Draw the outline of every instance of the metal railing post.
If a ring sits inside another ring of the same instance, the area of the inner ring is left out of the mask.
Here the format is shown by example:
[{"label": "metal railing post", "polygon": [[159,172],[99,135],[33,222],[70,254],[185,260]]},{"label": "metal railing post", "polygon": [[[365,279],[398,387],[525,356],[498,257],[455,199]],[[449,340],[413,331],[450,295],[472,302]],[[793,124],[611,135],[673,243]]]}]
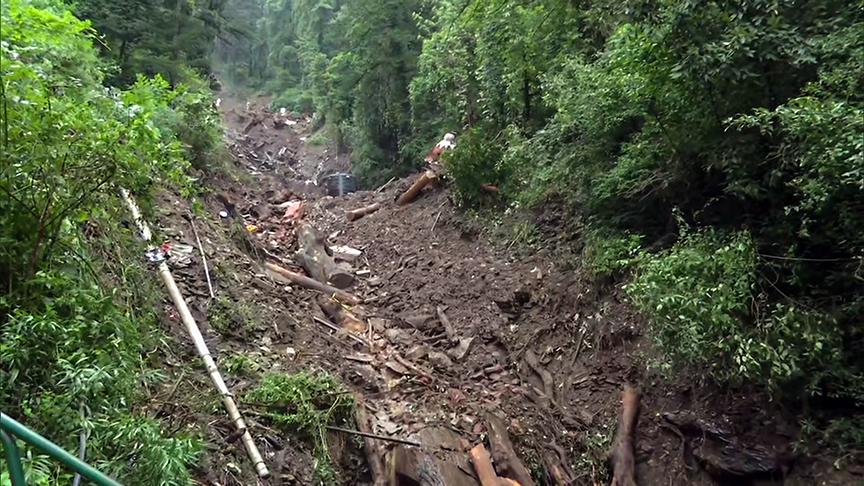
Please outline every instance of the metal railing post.
[{"label": "metal railing post", "polygon": [[[0,430],[5,449],[14,486],[19,486],[15,483],[16,463],[22,477],[20,485],[24,486],[23,477],[23,469],[19,455],[13,439],[16,437],[45,453],[71,470],[76,472],[100,486],[122,486],[122,485],[100,472],[45,438],[0,411]],[[13,456],[18,459],[13,463]]]},{"label": "metal railing post", "polygon": [[7,466],[9,470],[12,486],[26,486],[23,465],[19,452],[15,443],[15,439],[4,430],[0,428],[0,436],[6,455]]}]

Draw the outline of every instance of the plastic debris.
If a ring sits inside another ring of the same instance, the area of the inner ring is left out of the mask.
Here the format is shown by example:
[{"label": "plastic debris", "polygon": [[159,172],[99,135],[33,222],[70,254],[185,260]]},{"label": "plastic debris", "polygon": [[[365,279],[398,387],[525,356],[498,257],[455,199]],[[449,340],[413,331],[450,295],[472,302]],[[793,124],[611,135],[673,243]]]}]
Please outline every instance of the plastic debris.
[{"label": "plastic debris", "polygon": [[168,256],[168,261],[173,267],[182,268],[189,266],[192,262],[193,255],[195,250],[194,246],[167,241],[161,245],[161,251]]},{"label": "plastic debris", "polygon": [[300,219],[303,215],[304,207],[303,201],[291,201],[285,206],[286,210],[282,218],[282,224],[289,224]]},{"label": "plastic debris", "polygon": [[256,225],[252,224],[247,224],[245,227],[246,230],[250,232],[254,232],[258,230],[258,228]]}]

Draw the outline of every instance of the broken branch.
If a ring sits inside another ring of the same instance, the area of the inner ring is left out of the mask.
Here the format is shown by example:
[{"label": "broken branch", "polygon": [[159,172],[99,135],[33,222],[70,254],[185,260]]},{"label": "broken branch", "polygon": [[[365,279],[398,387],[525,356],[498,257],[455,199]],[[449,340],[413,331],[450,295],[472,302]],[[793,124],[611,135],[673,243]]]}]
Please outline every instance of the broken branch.
[{"label": "broken branch", "polygon": [[308,289],[315,290],[324,294],[334,296],[339,300],[349,305],[358,305],[363,301],[355,296],[344,291],[302,275],[292,272],[277,265],[267,262],[265,267],[283,276],[293,283],[299,285]]},{"label": "broken branch", "polygon": [[635,431],[639,401],[639,394],[631,387],[625,384],[622,400],[622,412],[619,418],[618,425],[614,440],[607,457],[612,467],[613,475],[611,486],[636,486],[635,477],[635,459],[634,455],[635,437]]},{"label": "broken branch", "polygon": [[469,452],[481,486],[500,486],[499,478],[495,472],[491,462],[491,458],[488,452],[482,444],[478,444]]},{"label": "broken branch", "polygon": [[325,244],[324,239],[318,235],[311,225],[302,223],[297,230],[297,237],[299,248],[297,255],[298,259],[303,267],[312,278],[340,289],[344,289],[352,285],[355,277],[349,272],[344,270],[341,266],[336,264],[332,257],[328,253],[329,248]]},{"label": "broken branch", "polygon": [[397,438],[384,436],[353,430],[332,426],[326,426],[327,429],[360,436],[366,438],[382,440],[397,443],[420,447],[422,444],[415,442]]},{"label": "broken branch", "polygon": [[193,231],[194,236],[195,236],[202,259],[202,263],[204,267],[206,280],[211,298],[215,298],[215,296],[209,271],[204,250],[195,225],[193,217],[190,215],[186,215],[186,219],[187,218]]},{"label": "broken branch", "polygon": [[346,212],[346,216],[349,221],[353,221],[358,219],[366,215],[377,211],[380,207],[380,203],[375,203],[370,205],[356,209],[352,210]]},{"label": "broken branch", "polygon": [[438,318],[441,323],[448,338],[452,344],[458,344],[459,340],[451,323],[446,315],[445,316],[444,310],[441,306],[437,306],[436,310]]},{"label": "broken branch", "polygon": [[[312,316],[313,320],[325,326],[338,333],[342,329],[334,324],[324,319],[317,316]],[[369,346],[365,339],[359,337],[351,333],[346,331],[347,335],[352,339],[360,344],[365,346]]]},{"label": "broken branch", "polygon": [[410,188],[397,199],[397,205],[401,206],[412,202],[427,185],[432,181],[437,179],[437,175],[432,171],[425,171],[410,187]]},{"label": "broken branch", "polygon": [[514,450],[503,421],[492,413],[486,413],[486,419],[487,429],[489,433],[489,438],[491,453],[495,463],[496,469],[501,476],[505,476],[515,480],[522,486],[536,486],[529,472],[522,463],[516,454]]},{"label": "broken branch", "polygon": [[[373,486],[387,486],[387,479],[385,474],[383,454],[378,444],[371,439],[373,438],[364,436],[363,440],[369,466],[373,479]],[[372,419],[367,412],[361,395],[355,396],[355,416],[357,427],[362,433],[372,435]]]}]

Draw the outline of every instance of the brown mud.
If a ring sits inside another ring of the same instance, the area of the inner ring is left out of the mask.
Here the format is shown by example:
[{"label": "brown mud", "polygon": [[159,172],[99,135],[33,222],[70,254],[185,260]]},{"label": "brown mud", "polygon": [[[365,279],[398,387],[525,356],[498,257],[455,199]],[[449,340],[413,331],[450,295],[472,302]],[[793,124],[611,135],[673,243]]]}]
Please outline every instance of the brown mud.
[{"label": "brown mud", "polygon": [[[577,258],[563,228],[572,219],[551,202],[534,216],[538,240],[531,251],[514,251],[523,244],[482,227],[453,208],[446,187],[427,188],[415,202],[399,208],[393,202],[412,181],[396,181],[382,191],[362,191],[333,199],[317,183],[321,175],[350,168],[347,159],[322,146],[309,146],[309,117],[270,113],[259,99],[247,110],[244,102],[226,99],[220,108],[227,126],[225,138],[240,178],[223,176],[205,181],[212,188],[197,226],[206,254],[217,299],[211,299],[197,248],[188,267],[171,269],[233,393],[241,397],[264,372],[325,371],[366,399],[376,434],[399,437],[438,437],[437,458],[454,462],[466,476],[475,474],[466,459],[469,448],[487,440],[484,416],[489,411],[503,418],[518,455],[539,484],[554,484],[550,466],[562,467],[576,485],[608,482],[604,455],[611,444],[625,383],[634,386],[642,394],[635,439],[636,478],[639,485],[697,485],[736,484],[833,485],[861,483],[862,477],[831,468],[830,457],[796,455],[793,446],[799,435],[794,414],[745,391],[725,392],[681,372],[666,378],[649,366],[656,359],[641,318],[627,305],[620,287],[591,284],[579,275]],[[274,430],[252,405],[239,404],[273,477],[258,481],[240,441],[225,442],[234,432],[174,310],[166,298],[164,323],[179,342],[166,362],[173,376],[157,399],[158,415],[177,429],[198,425],[210,445],[195,476],[201,485],[312,485],[314,463],[308,444]],[[371,325],[369,350],[317,323],[312,317],[326,318],[316,293],[280,280],[264,270],[263,262],[281,258],[290,270],[302,272],[294,257],[296,241],[280,219],[285,210],[277,205],[293,198],[305,201],[304,218],[334,245],[346,245],[363,251],[352,267],[357,279],[350,291],[366,301],[352,311]],[[331,430],[327,443],[343,484],[372,484],[361,441]],[[187,201],[166,192],[158,199],[162,235],[198,248],[184,215],[191,212]],[[344,212],[378,202],[380,210],[349,223]],[[233,371],[229,363],[241,354],[253,362],[252,370]],[[460,347],[445,334],[439,308],[451,325]],[[419,375],[397,362],[397,356],[423,370]],[[242,229],[247,222],[258,226],[253,232]],[[395,444],[380,441],[381,449],[392,449]]]}]

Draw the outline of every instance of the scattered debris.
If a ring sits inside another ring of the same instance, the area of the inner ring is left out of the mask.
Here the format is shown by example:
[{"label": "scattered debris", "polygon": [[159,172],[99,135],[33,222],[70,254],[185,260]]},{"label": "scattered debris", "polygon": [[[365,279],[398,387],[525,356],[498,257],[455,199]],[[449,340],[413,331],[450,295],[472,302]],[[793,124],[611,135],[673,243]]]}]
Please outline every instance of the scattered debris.
[{"label": "scattered debris", "polygon": [[168,256],[168,261],[173,268],[185,268],[192,264],[192,255],[195,250],[193,246],[169,241],[165,241],[161,246],[161,251]]},{"label": "scattered debris", "polygon": [[330,251],[334,259],[341,260],[350,263],[354,262],[362,255],[362,251],[346,246],[331,246]]},{"label": "scattered debris", "polygon": [[285,206],[285,212],[280,221],[284,224],[290,224],[298,220],[303,217],[304,211],[304,206],[303,201],[289,201],[283,204],[279,207]]},{"label": "scattered debris", "polygon": [[447,353],[452,359],[458,362],[463,360],[467,356],[470,351],[475,340],[474,336],[469,338],[463,338],[459,339],[457,346],[449,350]]}]

